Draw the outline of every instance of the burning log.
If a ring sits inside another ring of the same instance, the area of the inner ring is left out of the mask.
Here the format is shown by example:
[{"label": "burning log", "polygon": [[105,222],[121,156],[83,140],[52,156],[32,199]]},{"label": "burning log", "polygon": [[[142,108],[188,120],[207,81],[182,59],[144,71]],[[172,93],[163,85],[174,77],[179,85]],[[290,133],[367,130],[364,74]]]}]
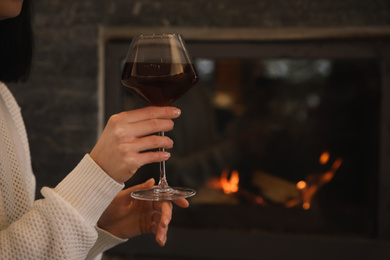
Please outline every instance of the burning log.
[{"label": "burning log", "polygon": [[282,204],[288,201],[296,199],[300,197],[300,193],[297,189],[295,183],[289,181],[273,175],[263,172],[255,172],[253,175],[252,184],[260,190],[262,195],[268,200],[274,203],[278,204]]}]

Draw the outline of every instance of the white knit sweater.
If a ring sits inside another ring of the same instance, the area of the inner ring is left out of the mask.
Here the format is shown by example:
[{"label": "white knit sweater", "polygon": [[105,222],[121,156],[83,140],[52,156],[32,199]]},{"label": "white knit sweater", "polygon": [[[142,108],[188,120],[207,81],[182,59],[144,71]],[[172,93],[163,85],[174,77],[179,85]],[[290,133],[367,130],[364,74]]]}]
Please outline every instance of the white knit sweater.
[{"label": "white knit sweater", "polygon": [[111,179],[87,154],[70,174],[53,189],[45,187],[41,191],[44,199],[34,201],[35,187],[35,178],[32,171],[27,135],[21,115],[19,106],[6,86],[0,82],[0,259],[35,259],[39,260],[48,259],[67,259],[71,260],[84,259],[99,259],[102,252],[115,245],[124,241],[114,237],[96,227],[97,221],[102,213],[123,186]]}]

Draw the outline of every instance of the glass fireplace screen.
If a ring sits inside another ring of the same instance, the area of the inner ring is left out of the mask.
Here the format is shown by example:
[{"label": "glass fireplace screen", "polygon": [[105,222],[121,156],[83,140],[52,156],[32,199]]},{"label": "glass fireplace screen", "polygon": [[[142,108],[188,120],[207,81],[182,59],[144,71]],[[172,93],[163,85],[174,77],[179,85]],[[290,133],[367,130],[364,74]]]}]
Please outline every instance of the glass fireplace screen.
[{"label": "glass fireplace screen", "polygon": [[[378,171],[381,86],[380,64],[376,59],[364,57],[346,57],[317,53],[308,57],[301,53],[298,57],[283,57],[283,49],[278,55],[257,53],[257,47],[243,48],[242,44],[231,43],[228,50],[222,43],[215,43],[212,50],[196,42],[188,45],[199,74],[200,82],[173,105],[182,109],[182,116],[175,121],[175,129],[167,134],[175,142],[171,158],[167,163],[167,179],[171,186],[187,186],[197,189],[197,195],[191,199],[192,207],[178,213],[173,225],[201,228],[219,228],[269,230],[279,232],[372,235],[375,227]],[[106,107],[115,102],[118,112],[148,105],[120,85],[120,70],[129,44],[119,43],[115,50],[124,57],[117,57],[117,69],[114,73],[115,83],[118,89],[117,101],[106,100]],[[149,165],[142,168],[128,184],[138,183],[152,177],[158,180],[158,165]]]}]

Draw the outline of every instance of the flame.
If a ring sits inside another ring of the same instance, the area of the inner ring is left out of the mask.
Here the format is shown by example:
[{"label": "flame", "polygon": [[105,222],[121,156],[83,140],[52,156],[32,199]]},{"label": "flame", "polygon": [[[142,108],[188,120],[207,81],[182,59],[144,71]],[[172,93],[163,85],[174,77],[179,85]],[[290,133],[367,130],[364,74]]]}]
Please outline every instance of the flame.
[{"label": "flame", "polygon": [[[311,207],[311,201],[321,187],[332,180],[336,172],[342,164],[343,160],[341,158],[337,158],[331,165],[329,163],[330,157],[330,152],[324,151],[320,156],[318,160],[321,165],[329,164],[330,168],[329,170],[322,173],[318,173],[308,174],[305,179],[296,183],[296,188],[299,192],[301,194],[284,202],[284,206],[288,208],[295,207],[299,205],[305,210],[309,210]],[[223,191],[226,194],[238,193],[242,196],[244,196],[259,205],[266,206],[269,204],[260,196],[252,194],[244,189],[239,189],[238,185],[240,180],[238,171],[225,168],[219,177],[214,178],[206,183],[207,187]]]},{"label": "flame", "polygon": [[321,155],[319,159],[319,163],[323,165],[325,165],[328,161],[330,156],[329,152],[325,151],[324,151]]},{"label": "flame", "polygon": [[302,204],[302,208],[306,210],[310,209],[311,205],[310,206],[310,202],[305,202]]},{"label": "flame", "polygon": [[239,190],[238,183],[239,185],[239,174],[237,170],[232,170],[230,178],[228,178],[229,176],[230,170],[231,169],[227,168],[222,171],[220,178],[215,178],[207,184],[208,187],[221,190],[226,194],[235,193]]},{"label": "flame", "polygon": [[230,170],[229,169],[225,169],[222,173],[220,179],[221,185],[224,193],[227,194],[234,193],[238,191],[239,175],[238,171],[234,170],[235,171],[232,171],[230,179],[228,179],[229,172]]},{"label": "flame", "polygon": [[[311,205],[311,201],[316,192],[325,184],[329,182],[333,179],[334,175],[341,165],[343,160],[341,158],[337,158],[333,163],[329,171],[321,174],[312,174],[307,176],[305,181],[299,181],[296,185],[297,189],[301,191],[302,204],[302,208],[306,210],[310,209]],[[330,155],[329,153],[325,151],[321,155],[319,159],[319,163],[323,165],[329,161]]]},{"label": "flame", "polygon": [[305,181],[299,181],[296,185],[296,186],[298,190],[302,190],[306,188],[307,184]]}]

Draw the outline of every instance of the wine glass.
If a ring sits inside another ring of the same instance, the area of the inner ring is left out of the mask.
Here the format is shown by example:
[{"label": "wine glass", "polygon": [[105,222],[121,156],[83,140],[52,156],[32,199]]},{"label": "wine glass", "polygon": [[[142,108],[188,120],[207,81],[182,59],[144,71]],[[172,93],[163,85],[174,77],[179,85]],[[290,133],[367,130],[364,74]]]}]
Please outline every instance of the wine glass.
[{"label": "wine glass", "polygon": [[[151,105],[158,106],[169,106],[197,83],[198,79],[197,73],[191,58],[186,49],[184,41],[181,35],[177,34],[152,34],[150,35],[139,35],[134,37],[130,46],[122,74],[122,84],[138,96],[143,99]],[[166,200],[172,200],[190,197],[196,194],[194,189],[181,187],[170,187],[166,181],[165,161],[160,162],[160,179],[157,187],[149,190],[141,190],[133,192],[131,196],[136,199],[157,201]],[[164,137],[164,132],[160,132],[159,135]],[[164,152],[164,147],[159,149]]]}]

